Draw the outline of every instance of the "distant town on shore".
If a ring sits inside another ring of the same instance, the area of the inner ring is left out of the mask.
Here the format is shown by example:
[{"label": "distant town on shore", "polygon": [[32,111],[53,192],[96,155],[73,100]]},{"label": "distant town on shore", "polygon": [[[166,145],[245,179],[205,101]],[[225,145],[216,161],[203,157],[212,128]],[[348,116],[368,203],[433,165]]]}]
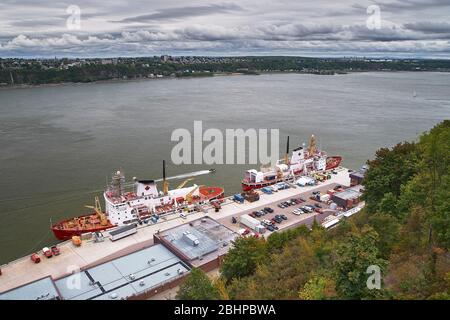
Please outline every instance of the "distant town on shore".
[{"label": "distant town on shore", "polygon": [[0,87],[68,83],[85,83],[108,80],[120,80],[173,77],[194,77],[236,73],[253,75],[271,72],[287,72],[325,75],[342,74],[350,72],[385,71],[431,71],[450,72],[450,60],[400,59],[353,57],[335,58],[323,58],[271,56],[214,57],[198,56],[165,56],[139,57],[93,58],[54,58],[48,59],[0,58]]}]

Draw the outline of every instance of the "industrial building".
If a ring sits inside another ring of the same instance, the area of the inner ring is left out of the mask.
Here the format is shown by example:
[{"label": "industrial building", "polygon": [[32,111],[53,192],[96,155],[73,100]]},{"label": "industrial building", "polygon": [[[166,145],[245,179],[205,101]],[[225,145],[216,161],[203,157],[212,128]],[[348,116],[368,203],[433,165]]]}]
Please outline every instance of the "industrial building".
[{"label": "industrial building", "polygon": [[359,185],[355,185],[355,186],[348,188],[341,192],[336,193],[332,195],[331,200],[337,204],[338,206],[346,209],[350,209],[357,205],[360,201],[362,195],[363,187],[364,186]]},{"label": "industrial building", "polygon": [[366,173],[368,169],[368,165],[363,165],[360,170],[351,172],[349,175],[350,179],[350,186],[352,186],[361,185],[364,179]]},{"label": "industrial building", "polygon": [[177,226],[154,235],[154,242],[163,244],[183,261],[191,267],[200,267],[205,271],[209,271],[218,267],[221,263],[224,256],[228,251],[233,241],[239,235],[230,229],[209,217],[205,217],[193,221],[187,224]]}]

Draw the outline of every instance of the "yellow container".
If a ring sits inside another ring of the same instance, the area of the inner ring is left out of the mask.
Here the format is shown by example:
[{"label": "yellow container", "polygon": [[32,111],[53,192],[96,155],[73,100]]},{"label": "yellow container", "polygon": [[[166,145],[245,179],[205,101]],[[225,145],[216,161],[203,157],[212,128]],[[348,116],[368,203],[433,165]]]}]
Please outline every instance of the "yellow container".
[{"label": "yellow container", "polygon": [[73,245],[77,246],[81,246],[81,244],[82,242],[80,237],[78,236],[74,236],[73,235],[72,240]]}]

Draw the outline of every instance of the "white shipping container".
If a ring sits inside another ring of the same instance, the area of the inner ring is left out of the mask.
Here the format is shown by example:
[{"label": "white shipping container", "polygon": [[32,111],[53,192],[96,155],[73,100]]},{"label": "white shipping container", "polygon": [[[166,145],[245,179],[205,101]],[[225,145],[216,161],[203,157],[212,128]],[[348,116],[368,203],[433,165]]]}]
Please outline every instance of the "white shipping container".
[{"label": "white shipping container", "polygon": [[128,225],[109,232],[111,236],[110,240],[113,241],[115,241],[133,234],[137,232],[137,228],[136,225],[132,224],[134,225]]},{"label": "white shipping container", "polygon": [[241,225],[242,224],[257,232],[262,233],[265,231],[265,228],[262,226],[260,221],[246,214],[242,215],[240,218]]}]

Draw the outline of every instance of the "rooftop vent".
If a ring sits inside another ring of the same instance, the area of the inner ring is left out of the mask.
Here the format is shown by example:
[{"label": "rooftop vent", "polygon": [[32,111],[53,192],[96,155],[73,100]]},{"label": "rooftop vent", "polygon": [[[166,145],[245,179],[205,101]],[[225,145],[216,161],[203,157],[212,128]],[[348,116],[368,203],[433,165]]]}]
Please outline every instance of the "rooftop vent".
[{"label": "rooftop vent", "polygon": [[115,292],[112,293],[108,296],[112,299],[116,299],[118,297],[117,293],[113,293]]}]

